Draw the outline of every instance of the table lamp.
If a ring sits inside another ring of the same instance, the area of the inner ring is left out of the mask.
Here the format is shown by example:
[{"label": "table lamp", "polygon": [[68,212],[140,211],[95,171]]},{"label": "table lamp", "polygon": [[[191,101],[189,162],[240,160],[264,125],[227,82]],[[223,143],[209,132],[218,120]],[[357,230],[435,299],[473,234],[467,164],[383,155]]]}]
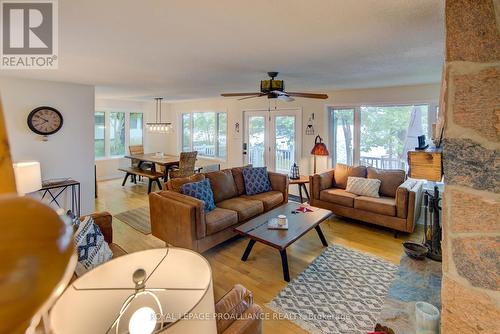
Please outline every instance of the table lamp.
[{"label": "table lamp", "polygon": [[320,135],[317,135],[315,139],[315,144],[312,150],[311,149],[311,153],[314,157],[314,174],[316,174],[316,156],[328,156],[329,152]]},{"label": "table lamp", "polygon": [[40,163],[36,161],[26,161],[24,162],[18,162],[13,164],[14,174],[16,183],[17,191],[20,196],[24,196],[25,194],[37,191],[42,187],[41,176],[41,172]]},{"label": "table lamp", "polygon": [[116,258],[93,269],[72,283],[65,291],[51,310],[50,325],[53,334],[75,334],[98,333],[120,334],[124,333],[137,334],[167,333],[172,334],[195,334],[199,333],[216,334],[216,322],[213,316],[215,311],[211,269],[207,261],[200,255],[190,250],[172,247],[161,249],[153,249],[133,253]]}]

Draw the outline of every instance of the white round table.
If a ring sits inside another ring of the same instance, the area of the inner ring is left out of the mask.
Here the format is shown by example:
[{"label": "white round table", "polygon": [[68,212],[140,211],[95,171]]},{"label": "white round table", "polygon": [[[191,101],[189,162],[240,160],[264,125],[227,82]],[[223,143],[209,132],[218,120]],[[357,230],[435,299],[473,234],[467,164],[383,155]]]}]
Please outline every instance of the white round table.
[{"label": "white round table", "polygon": [[[191,250],[170,247],[161,249],[154,249],[129,254],[112,260],[88,272],[70,285],[55,304],[50,313],[50,326],[55,334],[104,333],[116,333],[116,327],[111,328],[116,319],[125,300],[135,292],[135,284],[131,278],[136,269],[145,269],[147,277],[145,287],[154,293],[160,302],[163,310],[162,320],[166,322],[162,330],[157,332],[174,333],[216,333],[216,323],[213,316],[215,312],[211,268],[205,258]],[[119,333],[127,333],[129,320],[133,312],[144,305],[154,307],[154,300],[145,296],[131,302],[129,311],[121,317]]]}]

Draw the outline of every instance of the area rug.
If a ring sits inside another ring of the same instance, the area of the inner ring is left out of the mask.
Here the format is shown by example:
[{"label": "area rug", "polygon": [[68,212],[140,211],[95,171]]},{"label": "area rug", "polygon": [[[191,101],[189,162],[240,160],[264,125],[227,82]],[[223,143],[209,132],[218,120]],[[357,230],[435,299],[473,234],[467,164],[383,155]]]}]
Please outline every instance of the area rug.
[{"label": "area rug", "polygon": [[348,334],[365,334],[373,329],[383,305],[387,291],[395,277],[397,266],[382,259],[339,246],[335,245],[329,247],[319,256],[297,277],[270,302],[266,306],[278,313],[280,318],[290,320],[311,333]]},{"label": "area rug", "polygon": [[150,213],[148,206],[138,208],[134,209],[120,213],[114,216],[116,218],[142,233],[145,234],[151,234]]}]

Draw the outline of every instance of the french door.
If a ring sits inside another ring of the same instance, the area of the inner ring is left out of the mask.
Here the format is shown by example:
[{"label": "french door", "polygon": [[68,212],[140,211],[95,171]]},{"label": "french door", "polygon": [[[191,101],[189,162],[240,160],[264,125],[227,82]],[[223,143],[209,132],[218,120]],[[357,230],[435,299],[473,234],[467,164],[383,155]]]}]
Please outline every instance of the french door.
[{"label": "french door", "polygon": [[288,174],[292,165],[300,159],[301,127],[301,109],[290,109],[282,110],[262,111],[244,111],[244,136],[243,155],[245,164],[251,164],[256,167],[261,167],[266,166],[270,170]]}]

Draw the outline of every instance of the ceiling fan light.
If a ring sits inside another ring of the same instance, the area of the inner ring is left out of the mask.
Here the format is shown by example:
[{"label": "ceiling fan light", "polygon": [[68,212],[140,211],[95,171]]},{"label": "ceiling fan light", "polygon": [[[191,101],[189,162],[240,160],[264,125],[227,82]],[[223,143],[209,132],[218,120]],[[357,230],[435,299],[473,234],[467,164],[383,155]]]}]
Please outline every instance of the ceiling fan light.
[{"label": "ceiling fan light", "polygon": [[282,101],[286,102],[290,102],[295,101],[295,99],[287,95],[279,95],[277,98]]}]

